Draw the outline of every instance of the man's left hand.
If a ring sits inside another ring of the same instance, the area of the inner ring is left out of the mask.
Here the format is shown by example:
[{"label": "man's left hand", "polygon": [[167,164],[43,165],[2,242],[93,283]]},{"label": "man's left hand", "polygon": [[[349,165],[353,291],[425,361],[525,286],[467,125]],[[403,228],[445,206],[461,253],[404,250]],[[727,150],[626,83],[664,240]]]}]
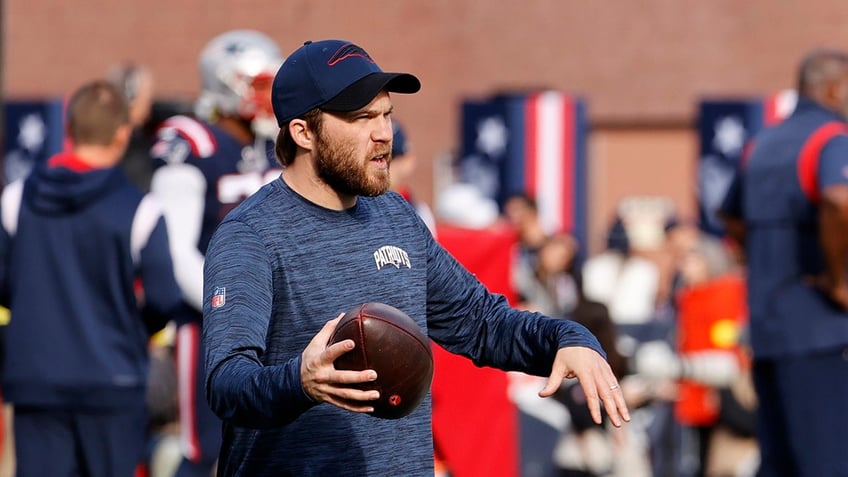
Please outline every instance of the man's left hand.
[{"label": "man's left hand", "polygon": [[600,405],[601,401],[612,424],[617,427],[630,420],[630,415],[617,379],[606,360],[596,351],[586,347],[565,347],[558,350],[551,373],[544,388],[539,393],[539,397],[548,397],[553,395],[561,385],[564,379],[573,378],[578,379],[587,399],[589,409],[594,422],[598,424],[602,424],[602,418]]}]

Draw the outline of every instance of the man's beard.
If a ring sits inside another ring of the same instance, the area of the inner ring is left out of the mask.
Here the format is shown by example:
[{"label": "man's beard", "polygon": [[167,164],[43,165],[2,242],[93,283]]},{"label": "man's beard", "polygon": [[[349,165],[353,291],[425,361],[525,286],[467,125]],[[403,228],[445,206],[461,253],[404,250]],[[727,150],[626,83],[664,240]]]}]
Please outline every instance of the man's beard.
[{"label": "man's beard", "polygon": [[[355,147],[348,143],[337,142],[333,145],[324,140],[323,136],[319,134],[316,141],[317,162],[315,166],[318,177],[335,191],[340,194],[355,196],[364,196],[373,197],[383,194],[389,189],[390,183],[389,169],[377,170],[370,174],[368,164],[359,161],[356,154]],[[386,157],[389,162],[389,154],[387,150]]]}]

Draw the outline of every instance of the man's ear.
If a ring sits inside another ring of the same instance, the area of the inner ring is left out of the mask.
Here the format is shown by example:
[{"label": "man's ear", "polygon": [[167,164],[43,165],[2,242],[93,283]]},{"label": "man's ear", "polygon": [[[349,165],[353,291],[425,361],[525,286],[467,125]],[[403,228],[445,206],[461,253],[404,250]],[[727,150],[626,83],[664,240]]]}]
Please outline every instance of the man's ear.
[{"label": "man's ear", "polygon": [[292,119],[288,125],[290,135],[292,139],[299,147],[310,151],[314,149],[314,144],[315,136],[314,132],[309,129],[307,122],[303,119]]},{"label": "man's ear", "polygon": [[115,145],[122,149],[126,148],[129,144],[132,133],[132,126],[129,124],[124,124],[118,127],[113,137],[113,145]]},{"label": "man's ear", "polygon": [[845,99],[848,98],[848,81],[842,80],[837,81],[828,81],[824,87],[824,93],[826,97],[825,103],[829,105],[841,105],[845,103]]}]

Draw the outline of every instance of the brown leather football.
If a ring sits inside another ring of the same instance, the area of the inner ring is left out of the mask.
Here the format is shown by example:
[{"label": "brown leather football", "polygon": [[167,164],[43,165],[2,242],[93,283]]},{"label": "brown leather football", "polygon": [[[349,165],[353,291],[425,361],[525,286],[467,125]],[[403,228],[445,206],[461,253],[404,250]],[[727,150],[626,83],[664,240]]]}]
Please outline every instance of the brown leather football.
[{"label": "brown leather football", "polygon": [[346,339],[352,339],[356,344],[355,348],[341,356],[334,362],[336,369],[353,370],[374,369],[377,373],[377,381],[361,384],[362,389],[377,389],[380,393],[380,398],[374,404],[373,416],[388,419],[396,419],[408,415],[420,405],[430,388],[434,371],[433,357],[429,339],[420,327],[406,314],[397,308],[381,303],[372,302],[359,305],[344,314],[328,344],[333,344]]}]

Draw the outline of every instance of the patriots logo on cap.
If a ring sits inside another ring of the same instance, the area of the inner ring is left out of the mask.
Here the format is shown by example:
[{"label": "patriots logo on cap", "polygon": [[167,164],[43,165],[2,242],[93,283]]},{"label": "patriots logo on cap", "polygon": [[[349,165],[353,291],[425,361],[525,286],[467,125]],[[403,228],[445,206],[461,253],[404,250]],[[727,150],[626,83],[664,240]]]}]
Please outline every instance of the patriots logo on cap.
[{"label": "patriots logo on cap", "polygon": [[374,64],[374,61],[365,50],[358,46],[353,44],[347,44],[338,49],[328,60],[328,66],[333,66],[346,59],[352,57],[361,57]]},{"label": "patriots logo on cap", "polygon": [[222,306],[226,303],[226,287],[216,287],[212,296],[211,300],[211,304],[212,308],[218,308]]}]

